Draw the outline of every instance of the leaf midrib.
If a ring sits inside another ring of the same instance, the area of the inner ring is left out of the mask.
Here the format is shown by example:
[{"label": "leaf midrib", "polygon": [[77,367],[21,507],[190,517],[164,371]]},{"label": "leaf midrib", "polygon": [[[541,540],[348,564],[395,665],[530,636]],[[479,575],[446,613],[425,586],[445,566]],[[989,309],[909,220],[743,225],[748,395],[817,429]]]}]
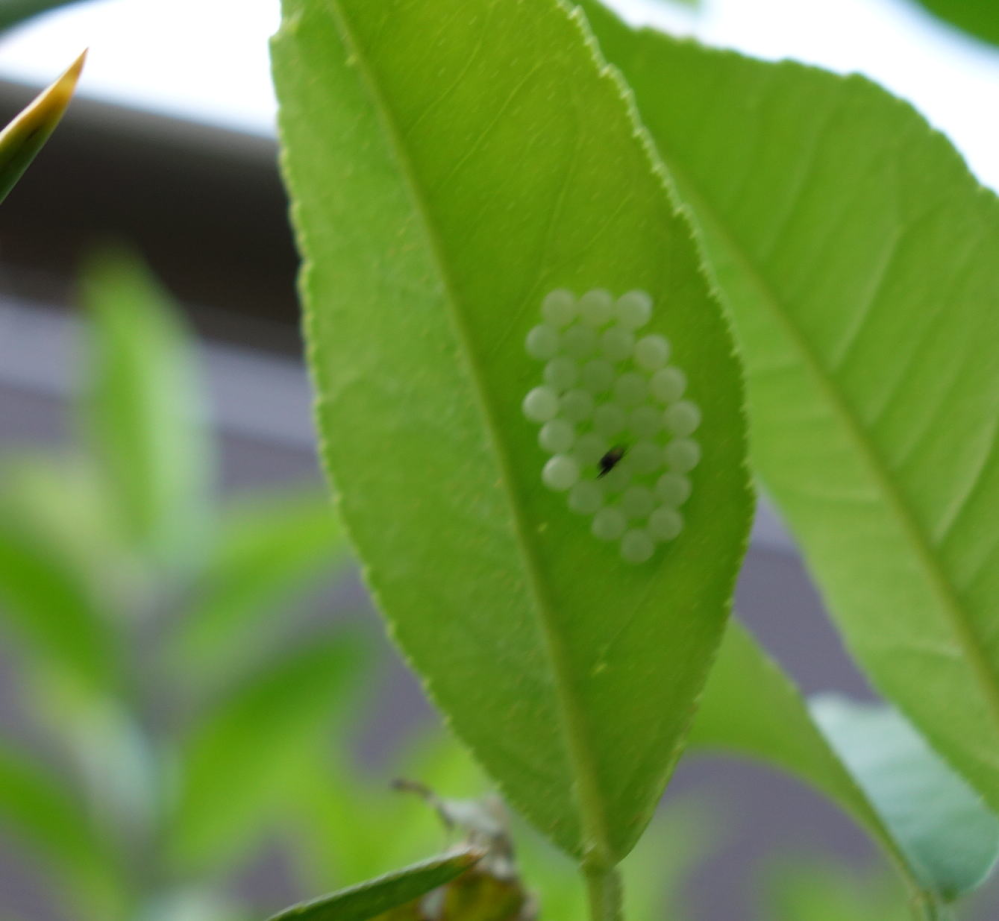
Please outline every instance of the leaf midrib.
[{"label": "leaf midrib", "polygon": [[[555,626],[530,527],[522,514],[513,489],[512,462],[503,446],[500,429],[487,397],[481,370],[474,358],[470,335],[458,307],[458,298],[443,255],[444,248],[407,156],[401,130],[348,20],[339,0],[333,0],[331,6],[344,42],[357,62],[357,68],[373,99],[387,139],[422,226],[431,258],[443,285],[445,297],[475,391],[475,397],[500,469],[500,483],[510,509],[516,535],[522,551],[528,586],[540,624],[548,660],[554,679],[554,695],[562,717],[562,730],[568,763],[576,772],[576,801],[581,822],[579,854],[597,866],[610,867],[615,863],[609,840],[607,820],[600,793],[595,762],[586,737],[581,703],[573,693],[567,652]],[[500,778],[495,778],[501,787],[506,786]]]},{"label": "leaf midrib", "polygon": [[866,437],[864,429],[856,414],[840,394],[835,382],[787,311],[782,308],[780,298],[749,252],[742,247],[710,199],[690,176],[672,151],[667,152],[660,134],[656,142],[683,198],[690,200],[699,222],[706,216],[716,235],[731,253],[793,346],[797,347],[800,356],[860,456],[920,562],[938,604],[945,612],[984,693],[995,729],[999,732],[999,682],[980,646],[973,626],[948,575],[939,563],[931,542],[902,493],[892,479],[888,468],[872,441]]}]

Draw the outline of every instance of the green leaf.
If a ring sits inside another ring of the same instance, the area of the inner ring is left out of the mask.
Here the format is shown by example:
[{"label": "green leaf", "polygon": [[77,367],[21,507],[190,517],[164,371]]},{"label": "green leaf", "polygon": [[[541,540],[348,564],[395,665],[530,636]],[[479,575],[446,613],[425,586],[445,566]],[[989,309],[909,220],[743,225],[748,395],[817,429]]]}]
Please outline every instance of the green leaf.
[{"label": "green leaf", "polygon": [[688,741],[688,753],[707,750],[733,752],[749,758],[765,761],[807,782],[833,800],[879,841],[916,890],[926,887],[928,880],[921,879],[918,869],[910,865],[896,840],[817,726],[797,688],[743,626],[733,619],[729,625],[707,684]]},{"label": "green leaf", "polygon": [[994,510],[999,507],[998,370],[994,347],[999,338],[999,206],[994,195],[978,186],[952,147],[910,108],[863,78],[837,76],[792,63],[768,64],[646,31],[635,32],[587,1],[606,53],[627,75],[647,125],[699,227],[714,274],[734,317],[748,367],[753,463],[796,536],[852,653],[884,694],[999,810],[999,633],[994,629],[999,567]]},{"label": "green leaf", "polygon": [[138,260],[108,252],[90,264],[84,278],[84,298],[92,316],[92,373],[82,417],[101,471],[107,499],[117,516],[117,525],[136,551],[166,566],[183,567],[197,559],[205,540],[210,451],[197,417],[200,391],[191,347],[176,308]]},{"label": "green leaf", "polygon": [[220,864],[230,864],[256,843],[269,824],[286,788],[293,791],[297,778],[315,756],[316,742],[325,735],[338,702],[344,699],[363,659],[361,647],[350,638],[338,637],[310,642],[252,675],[202,717],[181,750],[179,800],[170,833],[170,851],[181,868],[217,869]]},{"label": "green leaf", "polygon": [[[705,285],[685,220],[676,215],[616,77],[601,66],[585,31],[556,1],[430,0],[426,3],[288,0],[273,51],[285,169],[306,270],[301,283],[325,461],[350,535],[367,567],[367,579],[398,640],[459,735],[498,782],[506,798],[566,851],[604,868],[628,852],[648,821],[677,757],[690,714],[725,622],[752,506],[743,463],[744,433],[738,370],[724,323]],[[700,435],[704,450],[680,538],[643,565],[624,564],[613,546],[594,541],[587,521],[542,485],[536,428],[525,422],[520,405],[541,374],[523,346],[546,293],[556,288],[650,291],[658,305],[650,325],[670,337],[704,419]]]},{"label": "green leaf", "polygon": [[6,834],[22,841],[46,861],[56,872],[55,877],[68,900],[74,902],[73,911],[79,916],[89,913],[97,917],[116,916],[123,910],[123,894],[117,890],[113,864],[105,842],[97,836],[86,812],[67,790],[64,782],[25,754],[5,746],[0,748],[0,826]]},{"label": "green leaf", "polygon": [[275,612],[291,593],[302,590],[321,573],[328,575],[330,569],[342,566],[346,560],[346,542],[326,494],[309,491],[244,500],[226,511],[210,555],[192,589],[193,600],[171,642],[171,654],[179,666],[196,679],[204,678],[216,681],[219,675],[227,676],[257,653],[284,621],[266,615]]},{"label": "green leaf", "polygon": [[74,455],[57,457],[26,452],[5,455],[0,474],[3,485],[0,501],[4,515],[29,523],[29,530],[44,540],[47,553],[52,554],[77,573],[77,577],[87,586],[94,605],[105,612],[116,611],[122,583],[128,583],[128,573],[121,567],[121,552],[91,464],[85,459]]},{"label": "green leaf", "polygon": [[984,41],[999,45],[999,15],[993,0],[915,0],[921,5],[948,23]]},{"label": "green leaf", "polygon": [[831,696],[823,696],[809,702],[813,717],[896,837],[912,864],[922,869],[923,878],[932,878],[936,892],[949,901],[976,888],[987,878],[999,855],[999,820],[985,809],[979,797],[931,751],[923,738],[893,708],[884,705],[862,704]]},{"label": "green leaf", "polygon": [[26,108],[0,132],[0,203],[6,198],[54,130],[68,106],[83,66],[86,55],[84,51],[65,73],[35,98],[31,104]]},{"label": "green leaf", "polygon": [[0,5],[0,32],[17,26],[30,18],[79,1],[80,0],[1,0]]},{"label": "green leaf", "polygon": [[995,860],[999,841],[998,822],[914,732],[893,711],[821,701],[810,710],[794,685],[741,624],[731,621],[709,680],[689,740],[689,751],[722,750],[765,761],[805,781],[837,803],[878,841],[906,878],[914,897],[942,901],[970,891],[982,882]]},{"label": "green leaf", "polygon": [[119,639],[96,606],[88,586],[78,569],[60,546],[40,527],[5,500],[0,502],[0,617],[25,644],[25,652],[33,670],[46,673],[59,683],[92,695],[99,695],[116,687],[119,679],[118,668]]},{"label": "green leaf", "polygon": [[841,865],[827,858],[821,860],[817,856],[810,860],[799,858],[776,860],[768,870],[761,916],[776,921],[912,921],[914,916],[895,880],[885,874],[858,874],[856,867]]},{"label": "green leaf", "polygon": [[366,921],[416,899],[460,876],[479,859],[480,852],[468,849],[459,851],[423,862],[319,899],[292,907],[272,917],[269,921]]}]

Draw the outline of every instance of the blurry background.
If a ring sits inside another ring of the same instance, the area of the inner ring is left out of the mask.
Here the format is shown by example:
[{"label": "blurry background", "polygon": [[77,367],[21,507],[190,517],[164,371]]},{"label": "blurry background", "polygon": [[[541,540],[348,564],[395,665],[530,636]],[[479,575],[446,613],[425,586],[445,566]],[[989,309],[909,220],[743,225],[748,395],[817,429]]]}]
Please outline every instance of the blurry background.
[{"label": "blurry background", "polygon": [[[447,841],[428,808],[388,787],[394,775],[422,780],[448,797],[482,793],[482,780],[444,735],[416,685],[384,640],[327,506],[316,464],[294,289],[296,261],[276,171],[266,41],[279,16],[272,0],[105,0],[68,6],[0,39],[0,118],[5,122],[86,45],[92,49],[79,94],[62,127],[0,210],[0,917],[8,921],[249,919],[436,851]],[[893,919],[898,899],[865,837],[817,795],[761,767],[717,760],[681,764],[659,824],[632,860],[637,920]],[[713,0],[702,7],[620,0],[625,14],[769,58],[790,56],[839,70],[862,70],[911,101],[954,140],[982,182],[999,187],[999,133],[993,115],[999,92],[999,52],[952,30],[902,0]],[[762,514],[739,587],[738,611],[808,693],[833,689],[864,697],[870,693],[843,653],[791,545],[774,519]],[[525,871],[550,896],[548,918],[576,918],[568,869],[524,833]],[[129,248],[95,258],[92,253],[110,242]],[[996,916],[986,893],[979,916]]]}]

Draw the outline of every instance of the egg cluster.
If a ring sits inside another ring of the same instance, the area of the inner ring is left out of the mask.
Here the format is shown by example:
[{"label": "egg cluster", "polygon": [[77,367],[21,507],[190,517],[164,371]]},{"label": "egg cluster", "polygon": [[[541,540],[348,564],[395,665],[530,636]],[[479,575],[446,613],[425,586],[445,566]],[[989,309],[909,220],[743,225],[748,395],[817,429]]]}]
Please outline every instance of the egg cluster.
[{"label": "egg cluster", "polygon": [[700,462],[701,448],[693,436],[701,421],[700,407],[685,397],[686,374],[669,362],[671,347],[665,336],[640,333],[651,317],[653,299],[644,291],[630,291],[615,300],[605,289],[591,290],[577,299],[569,290],[550,291],[542,303],[542,323],[529,330],[525,344],[528,355],[544,363],[543,384],[528,392],[521,407],[526,418],[540,425],[538,444],[550,456],[540,475],[547,488],[568,494],[569,509],[591,518],[590,530],[597,539],[618,542],[623,560],[637,564],[652,558],[656,545],[676,538],[684,527],[680,508],[691,493],[689,474]]}]

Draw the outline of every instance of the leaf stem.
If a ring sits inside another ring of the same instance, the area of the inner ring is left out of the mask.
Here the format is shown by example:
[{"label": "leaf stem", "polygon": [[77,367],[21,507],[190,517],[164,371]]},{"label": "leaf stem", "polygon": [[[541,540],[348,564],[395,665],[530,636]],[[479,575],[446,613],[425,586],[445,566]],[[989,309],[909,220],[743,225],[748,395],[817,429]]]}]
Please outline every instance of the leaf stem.
[{"label": "leaf stem", "polygon": [[584,864],[583,871],[586,882],[591,921],[623,921],[623,894],[620,873],[616,867],[588,866]]},{"label": "leaf stem", "polygon": [[953,914],[949,907],[930,894],[924,892],[921,896],[913,900],[911,904],[914,921],[953,921]]}]

